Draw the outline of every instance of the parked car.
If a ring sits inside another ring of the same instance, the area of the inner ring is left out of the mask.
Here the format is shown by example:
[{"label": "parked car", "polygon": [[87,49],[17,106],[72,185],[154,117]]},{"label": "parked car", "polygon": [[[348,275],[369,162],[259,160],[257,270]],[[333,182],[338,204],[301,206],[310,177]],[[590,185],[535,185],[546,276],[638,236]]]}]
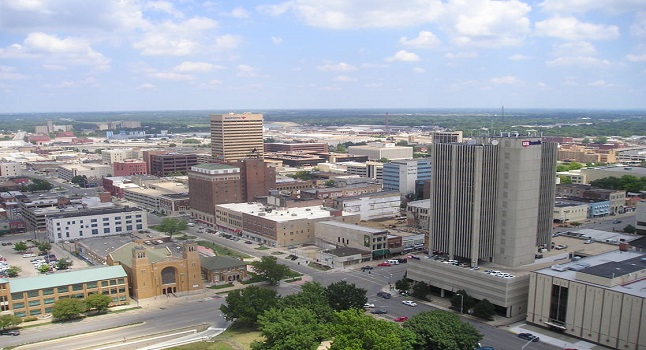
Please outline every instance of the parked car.
[{"label": "parked car", "polygon": [[586,241],[585,239],[584,244],[589,244],[593,243],[593,240],[589,239],[587,240]]},{"label": "parked car", "polygon": [[405,300],[401,302],[404,304],[412,307],[414,307],[418,305],[414,302],[409,300]]},{"label": "parked car", "polygon": [[380,263],[376,266],[385,267],[391,266],[391,264],[387,262],[383,262],[381,263]]},{"label": "parked car", "polygon": [[362,307],[367,308],[374,308],[375,306],[375,305],[371,303],[367,303]]},{"label": "parked car", "polygon": [[361,267],[361,270],[364,271],[369,270],[373,270],[373,267],[371,266],[365,266]]},{"label": "parked car", "polygon": [[615,220],[614,219],[613,224],[618,224],[623,222],[620,220]]},{"label": "parked car", "polygon": [[394,321],[397,322],[404,322],[408,320],[408,317],[406,316],[402,316],[395,318]]},{"label": "parked car", "polygon": [[374,309],[370,312],[373,314],[387,314],[387,310],[383,309]]},{"label": "parked car", "polygon": [[408,255],[407,258],[407,259],[411,259],[420,260],[420,257],[412,255]]},{"label": "parked car", "polygon": [[518,337],[525,340],[530,340],[533,342],[537,342],[539,341],[539,337],[535,336],[531,333],[520,333],[519,332]]},{"label": "parked car", "polygon": [[381,297],[385,299],[389,299],[391,298],[391,294],[387,292],[378,292],[377,295],[379,297]]},{"label": "parked car", "polygon": [[0,334],[3,335],[17,336],[20,335],[20,331],[18,330],[3,330]]}]

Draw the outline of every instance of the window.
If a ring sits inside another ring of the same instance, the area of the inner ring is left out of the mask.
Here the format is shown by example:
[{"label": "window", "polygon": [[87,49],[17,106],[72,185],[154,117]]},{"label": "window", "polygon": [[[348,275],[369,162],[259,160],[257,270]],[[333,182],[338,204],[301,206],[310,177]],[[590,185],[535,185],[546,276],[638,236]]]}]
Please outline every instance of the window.
[{"label": "window", "polygon": [[62,293],[66,293],[70,290],[69,289],[66,285],[65,287],[57,287],[57,291],[59,294]]},{"label": "window", "polygon": [[126,228],[127,231],[132,231],[133,227],[132,229],[132,225],[127,225]]},{"label": "window", "polygon": [[43,291],[43,295],[49,295],[53,294],[53,290],[52,288],[49,288],[41,290]]},{"label": "window", "polygon": [[39,306],[40,304],[40,300],[35,300],[33,301],[29,301],[29,303],[28,303],[30,307],[33,306]]},{"label": "window", "polygon": [[98,221],[97,219],[91,219],[91,222],[94,223]]},{"label": "window", "polygon": [[35,309],[37,310],[30,310],[29,314],[31,315],[29,316],[33,316],[41,314],[41,310],[39,309]]},{"label": "window", "polygon": [[55,302],[55,298],[48,298],[44,299],[44,304],[53,304]]},{"label": "window", "polygon": [[13,303],[13,309],[19,309],[24,308],[24,302],[20,302],[16,303]]},{"label": "window", "polygon": [[138,230],[139,230],[143,229],[143,225],[142,224],[138,224],[136,225],[137,229]]},{"label": "window", "polygon": [[92,289],[97,287],[97,282],[87,282],[86,285],[88,289]]},{"label": "window", "polygon": [[73,291],[79,291],[83,290],[83,284],[79,284],[81,283],[77,284],[74,284],[72,287]]},{"label": "window", "polygon": [[104,231],[102,232],[106,233],[110,233],[110,228],[104,228]]},{"label": "window", "polygon": [[37,290],[33,291],[29,291],[27,292],[28,298],[32,298],[40,296],[39,295],[39,291]]},{"label": "window", "polygon": [[105,217],[103,219],[104,223],[105,221],[109,221],[109,218]]},{"label": "window", "polygon": [[14,312],[14,315],[18,317],[25,317],[26,315],[26,313],[24,312]]},{"label": "window", "polygon": [[121,232],[122,231],[122,227],[121,226],[117,226],[115,229],[116,232]]},{"label": "window", "polygon": [[92,234],[94,235],[98,234],[98,229],[92,229]]}]

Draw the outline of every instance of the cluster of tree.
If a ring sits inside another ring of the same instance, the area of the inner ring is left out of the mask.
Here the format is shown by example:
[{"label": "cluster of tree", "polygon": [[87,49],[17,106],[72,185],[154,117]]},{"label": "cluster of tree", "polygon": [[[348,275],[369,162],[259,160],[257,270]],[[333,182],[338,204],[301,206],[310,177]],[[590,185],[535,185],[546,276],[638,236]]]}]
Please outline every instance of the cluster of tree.
[{"label": "cluster of tree", "polygon": [[200,144],[201,142],[200,140],[192,138],[190,138],[182,141],[183,144]]},{"label": "cluster of tree", "polygon": [[586,166],[585,165],[577,162],[566,162],[557,165],[557,172],[564,172],[573,170],[577,170],[582,168]]},{"label": "cluster of tree", "polygon": [[646,177],[639,177],[632,175],[624,175],[620,178],[614,177],[609,177],[596,180],[589,182],[592,186],[606,189],[617,190],[622,190],[632,192],[638,192],[646,190]]},{"label": "cluster of tree", "polygon": [[270,285],[277,285],[279,282],[281,280],[288,277],[297,277],[296,273],[291,270],[288,266],[278,263],[276,256],[263,256],[261,260],[252,262],[250,265],[260,279],[266,282]]},{"label": "cluster of tree", "polygon": [[299,179],[304,181],[311,180],[314,178],[314,177],[310,171],[300,170],[302,171],[298,171],[294,174],[290,175],[289,176],[295,179]]},{"label": "cluster of tree", "polygon": [[39,191],[48,191],[55,187],[49,182],[48,181],[36,178],[30,178],[30,184],[23,186],[22,191],[34,192]]},{"label": "cluster of tree", "polygon": [[454,309],[458,310],[465,311],[472,314],[477,317],[482,318],[486,320],[492,320],[495,312],[495,306],[487,299],[478,300],[470,296],[466,291],[462,290],[458,290],[450,299],[451,304]]},{"label": "cluster of tree", "polygon": [[155,227],[158,231],[166,233],[172,238],[173,235],[181,232],[186,229],[188,224],[183,220],[175,218],[165,218],[161,220],[160,224]]},{"label": "cluster of tree", "polygon": [[111,301],[111,297],[103,294],[90,294],[85,299],[69,298],[63,298],[56,301],[52,306],[52,316],[58,320],[68,320],[78,318],[88,311],[94,311],[97,313],[102,313],[106,312]]},{"label": "cluster of tree", "polygon": [[366,290],[341,280],[326,287],[317,282],[306,282],[299,293],[281,297],[273,290],[255,286],[230,292],[220,310],[227,319],[257,327],[265,340],[252,343],[252,350],[287,350],[316,349],[323,340],[331,340],[331,350],[342,349],[410,350],[424,349],[455,350],[472,349],[483,337],[470,324],[464,323],[455,315],[444,311],[424,312],[412,317],[401,327],[393,322],[375,318],[365,314],[362,307],[367,300]]},{"label": "cluster of tree", "polygon": [[21,317],[16,316],[12,314],[2,314],[4,315],[0,315],[0,329],[12,328],[18,325],[23,321]]}]

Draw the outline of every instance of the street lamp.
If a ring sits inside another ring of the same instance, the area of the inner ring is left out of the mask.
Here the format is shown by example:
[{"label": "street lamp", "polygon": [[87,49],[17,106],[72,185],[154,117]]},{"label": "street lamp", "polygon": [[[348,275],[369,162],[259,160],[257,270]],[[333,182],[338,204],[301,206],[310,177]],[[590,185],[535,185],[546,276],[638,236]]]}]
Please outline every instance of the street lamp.
[{"label": "street lamp", "polygon": [[460,312],[462,315],[463,311],[463,301],[464,299],[462,294],[458,293],[455,295],[459,295],[461,297]]}]

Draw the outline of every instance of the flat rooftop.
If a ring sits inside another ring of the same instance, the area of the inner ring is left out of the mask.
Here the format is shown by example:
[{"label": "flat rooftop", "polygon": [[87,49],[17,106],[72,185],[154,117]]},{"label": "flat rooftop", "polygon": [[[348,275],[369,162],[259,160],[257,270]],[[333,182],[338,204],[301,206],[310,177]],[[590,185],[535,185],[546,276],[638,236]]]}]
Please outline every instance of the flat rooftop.
[{"label": "flat rooftop", "polygon": [[[318,206],[270,209],[268,212],[263,204],[255,202],[251,202],[249,203],[240,203],[220,204],[215,206],[218,207],[250,215],[262,216],[268,220],[279,222],[286,222],[294,220],[313,219],[317,219],[329,217],[332,218],[330,209]],[[356,215],[355,213],[342,212],[342,216],[347,216]]]}]

